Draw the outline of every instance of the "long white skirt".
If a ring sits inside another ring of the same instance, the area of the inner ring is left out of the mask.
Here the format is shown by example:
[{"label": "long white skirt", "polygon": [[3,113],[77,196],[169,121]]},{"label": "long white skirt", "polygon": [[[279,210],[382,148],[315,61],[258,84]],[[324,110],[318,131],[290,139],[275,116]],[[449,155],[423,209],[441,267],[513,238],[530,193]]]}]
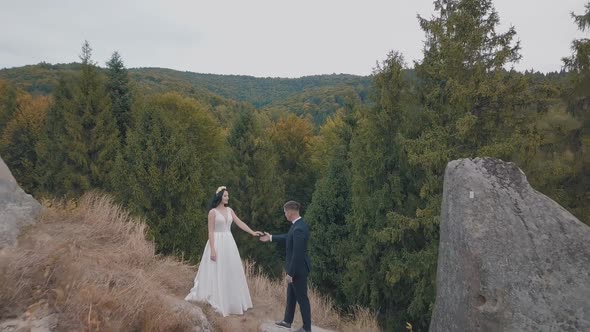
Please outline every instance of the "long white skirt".
[{"label": "long white skirt", "polygon": [[228,232],[214,232],[217,258],[215,262],[210,259],[210,245],[208,241],[205,247],[198,271],[194,281],[194,286],[185,298],[186,301],[203,302],[207,302],[219,313],[224,316],[235,314],[241,315],[248,309],[253,307],[246,279],[242,262],[234,239],[232,233]]}]

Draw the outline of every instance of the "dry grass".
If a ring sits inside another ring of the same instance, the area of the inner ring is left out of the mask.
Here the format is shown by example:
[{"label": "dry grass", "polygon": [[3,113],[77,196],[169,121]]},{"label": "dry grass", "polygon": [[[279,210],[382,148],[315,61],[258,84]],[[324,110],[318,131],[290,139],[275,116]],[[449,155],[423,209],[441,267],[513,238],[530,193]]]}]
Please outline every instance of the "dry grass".
[{"label": "dry grass", "polygon": [[170,306],[162,306],[170,297],[184,294],[190,288],[195,269],[171,259],[155,256],[153,244],[145,240],[145,226],[112,202],[110,198],[88,193],[78,202],[44,202],[45,208],[40,222],[26,231],[19,240],[19,248],[7,250],[0,257],[0,317],[14,317],[25,311],[28,307],[42,301],[47,301],[54,312],[59,314],[58,330],[99,331],[138,330],[154,331],[187,330],[193,324],[191,318]]},{"label": "dry grass", "polygon": [[[380,331],[376,318],[376,315],[365,309],[361,308],[354,308],[352,317],[341,317],[335,308],[334,303],[330,299],[320,295],[317,291],[312,288],[308,293],[312,310],[312,324],[327,329],[348,332]],[[265,311],[266,317],[261,317],[262,320],[273,319],[279,320],[283,317],[286,295],[286,286],[282,281],[271,281],[262,270],[255,268],[255,264],[251,262],[246,262],[245,268],[251,294],[256,305],[269,309]],[[298,327],[302,325],[298,306],[293,326]]]},{"label": "dry grass", "polygon": [[[171,304],[182,299],[192,286],[196,268],[171,258],[154,255],[154,245],[145,239],[145,225],[112,202],[109,197],[91,193],[84,196],[78,201],[46,201],[40,222],[26,230],[19,239],[19,247],[0,251],[0,320],[17,316],[41,303],[48,303],[51,310],[59,315],[58,331],[187,331],[195,325],[195,317]],[[207,306],[202,307],[215,331],[256,331],[263,321],[281,318],[284,310],[285,286],[280,282],[272,281],[252,263],[246,262],[246,270],[254,307],[242,316],[220,317]],[[310,290],[313,325],[340,331],[379,331],[374,314],[358,308],[354,317],[341,318],[334,309],[332,302]],[[301,325],[299,313],[296,313],[295,327]]]}]

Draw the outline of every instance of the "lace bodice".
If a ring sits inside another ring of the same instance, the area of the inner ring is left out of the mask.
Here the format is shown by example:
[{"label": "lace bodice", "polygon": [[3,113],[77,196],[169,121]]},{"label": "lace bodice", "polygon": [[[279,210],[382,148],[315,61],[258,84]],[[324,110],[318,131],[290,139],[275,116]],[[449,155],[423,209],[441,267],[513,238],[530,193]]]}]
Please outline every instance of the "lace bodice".
[{"label": "lace bodice", "polygon": [[215,208],[213,209],[215,214],[215,226],[214,231],[217,232],[230,232],[232,221],[233,223],[233,216],[232,218],[231,208],[227,207],[227,214],[225,217],[222,212]]}]

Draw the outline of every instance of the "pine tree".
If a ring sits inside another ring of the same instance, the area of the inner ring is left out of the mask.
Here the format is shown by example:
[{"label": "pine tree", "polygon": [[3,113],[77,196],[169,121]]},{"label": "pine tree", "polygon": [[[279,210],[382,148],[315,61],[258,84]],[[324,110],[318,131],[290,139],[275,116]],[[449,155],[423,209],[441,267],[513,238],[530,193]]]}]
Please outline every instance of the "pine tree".
[{"label": "pine tree", "polygon": [[[565,99],[568,105],[568,110],[581,125],[574,133],[569,150],[573,152],[574,176],[568,182],[568,190],[571,194],[571,203],[570,207],[579,218],[590,225],[590,125],[590,38],[582,38],[572,41],[573,54],[569,57],[563,59],[565,68],[569,70],[571,77],[569,88],[565,92]],[[585,13],[581,15],[571,14],[574,21],[582,32],[590,29],[590,1],[585,4]]]},{"label": "pine tree", "polygon": [[[89,43],[85,40],[80,58],[82,62],[79,94],[75,95],[77,111],[72,118],[65,118],[73,129],[72,133],[75,138],[79,134],[81,138],[80,156],[73,156],[74,161],[79,158],[86,161],[81,166],[82,173],[87,166],[89,173],[89,180],[91,188],[98,188],[109,189],[115,157],[119,148],[119,134],[106,91],[104,85],[104,80],[99,74],[98,69],[91,58],[92,52]],[[78,125],[77,120],[82,122],[82,129]],[[76,131],[81,129],[80,134]]]},{"label": "pine tree", "polygon": [[[587,114],[590,109],[590,75],[590,39],[586,38],[582,38],[573,41],[571,47],[574,53],[569,57],[563,58],[565,68],[572,73],[572,88],[568,92],[566,97],[569,105],[569,111],[577,115]],[[590,29],[590,2],[585,5],[586,11],[583,15],[578,15],[571,13],[572,18],[582,32]]]},{"label": "pine tree", "polygon": [[224,173],[220,157],[224,155],[222,133],[201,105],[193,100],[171,93],[150,98],[140,107],[132,128],[128,132],[124,149],[117,158],[114,185],[118,198],[133,212],[145,218],[150,230],[150,236],[155,240],[158,252],[166,254],[174,254],[190,259],[195,263],[200,258],[207,236],[207,215],[206,206],[210,197],[209,193],[215,189]]},{"label": "pine tree", "polygon": [[104,86],[104,82],[95,64],[91,59],[92,50],[89,44],[86,40],[82,46],[80,78],[73,84],[69,85],[63,80],[56,91],[54,105],[48,115],[45,137],[41,141],[39,148],[43,161],[42,182],[46,192],[58,195],[70,195],[76,197],[93,188],[110,189],[113,165],[119,146],[118,133]]},{"label": "pine tree", "polygon": [[301,203],[304,210],[311,200],[312,193],[316,177],[315,170],[311,168],[312,164],[311,155],[311,147],[315,138],[313,132],[313,126],[311,122],[308,118],[301,118],[291,114],[278,120],[269,130],[269,136],[271,142],[275,148],[279,158],[279,167],[285,187],[285,198],[288,200],[295,200]]},{"label": "pine tree", "polygon": [[118,52],[114,52],[107,64],[107,75],[108,79],[106,88],[111,102],[113,115],[115,118],[120,137],[122,145],[126,136],[126,130],[130,127],[132,98],[129,82],[128,72],[124,65],[123,61]]},{"label": "pine tree", "polygon": [[66,183],[66,178],[70,171],[70,164],[66,163],[67,157],[67,151],[64,149],[65,143],[69,138],[66,134],[65,123],[65,114],[69,112],[73,112],[73,93],[72,83],[67,80],[64,76],[61,76],[53,95],[53,101],[48,111],[44,127],[39,141],[35,147],[36,153],[39,159],[39,165],[37,169],[38,176],[37,181],[39,184],[38,191],[40,196],[53,196],[62,197],[69,193],[71,188]]},{"label": "pine tree", "polygon": [[[278,158],[267,137],[254,110],[249,107],[241,110],[229,134],[228,141],[231,148],[231,167],[227,173],[230,180],[228,189],[232,198],[230,203],[238,214],[253,229],[270,232],[283,229],[286,224],[282,211],[284,192],[283,181],[279,175]],[[243,257],[250,257],[259,264],[267,268],[276,268],[281,266],[278,260],[281,255],[273,247],[268,250],[261,251],[259,246],[248,234],[238,231],[236,237]]]},{"label": "pine tree", "polygon": [[424,60],[416,66],[420,87],[420,98],[431,113],[431,121],[428,126],[434,128],[425,137],[428,141],[425,146],[415,146],[419,149],[426,149],[429,144],[444,144],[437,150],[443,152],[438,161],[446,162],[444,156],[481,154],[511,160],[518,151],[526,145],[527,137],[531,133],[526,124],[531,122],[530,115],[526,108],[530,103],[531,99],[525,80],[518,75],[507,72],[504,68],[520,59],[520,45],[518,41],[514,42],[516,32],[512,26],[505,33],[497,33],[496,28],[499,24],[499,18],[491,0],[437,0],[434,6],[439,15],[431,19],[418,18],[427,38],[424,49]]},{"label": "pine tree", "polygon": [[346,220],[351,205],[350,182],[350,162],[348,158],[350,151],[350,142],[354,125],[354,118],[350,113],[340,112],[327,120],[321,131],[322,142],[327,148],[321,156],[326,163],[326,167],[316,184],[311,203],[306,211],[305,218],[310,227],[312,235],[309,242],[310,252],[313,268],[310,275],[311,281],[322,293],[330,295],[338,305],[346,307],[347,303],[342,287],[343,282],[342,278],[346,270],[346,263],[351,254],[350,247],[350,233]]},{"label": "pine tree", "polygon": [[[416,257],[432,246],[432,234],[425,234],[427,228],[436,230],[436,221],[431,218],[416,218],[416,212],[423,206],[415,193],[414,172],[407,165],[403,137],[412,125],[408,119],[413,119],[415,107],[409,82],[405,76],[405,64],[400,53],[390,53],[382,65],[377,68],[374,76],[375,106],[357,111],[357,125],[351,141],[351,208],[346,220],[350,233],[347,243],[351,251],[343,278],[343,288],[348,304],[358,304],[378,310],[384,329],[399,329],[404,321],[412,321],[416,327],[424,326],[428,319],[428,306],[433,297],[433,286],[426,290],[420,286],[424,281],[434,281],[433,275],[415,269],[415,263],[407,260],[410,255]],[[430,266],[435,266],[436,256],[430,262]],[[405,240],[415,236],[417,240]]]}]

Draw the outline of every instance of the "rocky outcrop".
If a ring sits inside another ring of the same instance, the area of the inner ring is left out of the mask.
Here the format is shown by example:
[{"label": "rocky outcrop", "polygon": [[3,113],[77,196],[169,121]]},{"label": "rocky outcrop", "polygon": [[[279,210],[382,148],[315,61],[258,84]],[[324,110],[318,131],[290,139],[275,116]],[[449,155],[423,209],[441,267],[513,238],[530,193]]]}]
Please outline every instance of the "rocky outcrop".
[{"label": "rocky outcrop", "polygon": [[41,210],[41,206],[32,196],[25,193],[18,185],[4,161],[0,157],[0,250],[4,247],[16,245],[17,236],[23,226],[34,223]]},{"label": "rocky outcrop", "polygon": [[190,331],[193,332],[209,332],[213,330],[206,316],[200,307],[178,298],[170,296],[166,296],[165,299],[166,305],[168,305],[173,311],[175,313],[185,317],[190,320],[192,327]]},{"label": "rocky outcrop", "polygon": [[531,188],[523,172],[513,164],[494,159],[478,159],[457,160],[449,163],[445,173],[440,234],[436,302],[429,331],[590,331],[590,228],[552,200]]},{"label": "rocky outcrop", "polygon": [[42,300],[28,307],[27,311],[18,317],[10,319],[4,321],[0,321],[0,332],[17,332],[21,331],[48,332],[55,331],[58,323],[58,314],[52,313],[46,300]]}]

